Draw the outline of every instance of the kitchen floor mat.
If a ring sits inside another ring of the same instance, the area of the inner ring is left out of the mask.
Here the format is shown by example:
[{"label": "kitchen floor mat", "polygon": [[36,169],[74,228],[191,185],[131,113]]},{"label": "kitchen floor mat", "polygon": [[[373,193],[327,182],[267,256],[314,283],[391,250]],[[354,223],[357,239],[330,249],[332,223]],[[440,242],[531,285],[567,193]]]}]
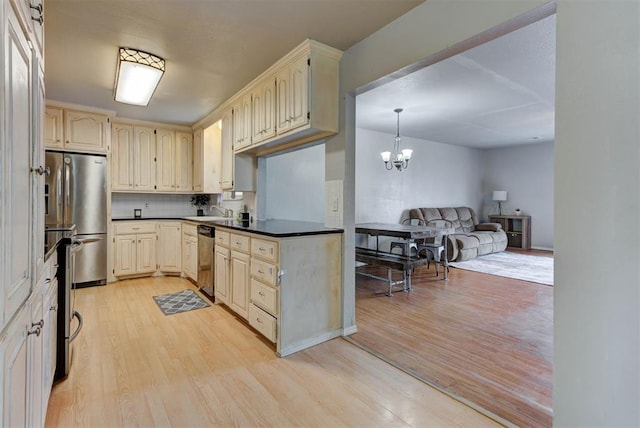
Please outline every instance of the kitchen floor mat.
[{"label": "kitchen floor mat", "polygon": [[179,292],[157,296],[153,296],[153,298],[165,315],[170,315],[211,306],[197,295],[193,290],[186,289]]}]

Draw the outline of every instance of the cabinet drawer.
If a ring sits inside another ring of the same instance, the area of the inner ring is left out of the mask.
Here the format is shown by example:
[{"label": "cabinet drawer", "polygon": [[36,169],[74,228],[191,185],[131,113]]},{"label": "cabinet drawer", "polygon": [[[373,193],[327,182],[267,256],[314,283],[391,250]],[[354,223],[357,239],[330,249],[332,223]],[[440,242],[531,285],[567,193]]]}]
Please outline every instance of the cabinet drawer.
[{"label": "cabinet drawer", "polygon": [[248,253],[250,249],[250,238],[247,236],[235,234],[230,234],[229,243],[230,248],[239,251],[243,252]]},{"label": "cabinet drawer", "polygon": [[227,247],[229,246],[230,238],[230,233],[216,228],[215,231],[215,244],[217,245],[221,245]]},{"label": "cabinet drawer", "polygon": [[197,226],[195,223],[187,222],[183,222],[182,225],[182,230],[184,235],[193,236],[197,236]]},{"label": "cabinet drawer", "polygon": [[256,279],[264,283],[272,285],[276,285],[277,273],[277,267],[273,265],[254,258],[252,258],[251,263],[251,276]]},{"label": "cabinet drawer", "polygon": [[118,222],[114,224],[114,234],[117,235],[129,234],[148,233],[156,233],[156,222],[142,222],[136,221],[132,222],[122,223]]},{"label": "cabinet drawer", "polygon": [[250,303],[249,310],[249,321],[250,325],[263,335],[270,341],[275,343],[276,339],[276,318],[273,317],[266,312],[254,305]]},{"label": "cabinet drawer", "polygon": [[277,303],[277,291],[276,289],[263,284],[255,279],[251,279],[251,299],[252,303],[273,315],[278,316]]},{"label": "cabinet drawer", "polygon": [[251,243],[251,254],[269,261],[277,263],[278,261],[278,243],[273,241],[269,241],[261,239],[256,238],[252,238]]}]

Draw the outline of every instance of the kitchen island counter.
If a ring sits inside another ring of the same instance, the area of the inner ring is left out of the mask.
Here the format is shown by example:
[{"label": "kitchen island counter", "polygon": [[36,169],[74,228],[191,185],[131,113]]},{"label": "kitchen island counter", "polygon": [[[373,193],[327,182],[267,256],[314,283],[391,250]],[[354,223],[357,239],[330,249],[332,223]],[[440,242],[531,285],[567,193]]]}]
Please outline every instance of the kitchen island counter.
[{"label": "kitchen island counter", "polygon": [[257,221],[245,226],[240,222],[233,220],[204,222],[214,226],[225,227],[236,230],[263,235],[279,238],[301,236],[343,233],[343,229],[329,228],[325,227],[322,223],[298,221],[271,219],[272,220]]}]

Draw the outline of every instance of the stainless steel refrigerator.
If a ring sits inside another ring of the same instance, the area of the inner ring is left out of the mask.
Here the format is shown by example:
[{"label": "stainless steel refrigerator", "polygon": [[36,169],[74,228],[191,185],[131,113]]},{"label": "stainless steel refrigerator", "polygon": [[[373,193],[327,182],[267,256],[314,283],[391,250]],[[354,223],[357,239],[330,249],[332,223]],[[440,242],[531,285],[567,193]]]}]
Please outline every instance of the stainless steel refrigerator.
[{"label": "stainless steel refrigerator", "polygon": [[107,243],[106,239],[107,227],[107,156],[46,151],[46,166],[50,168],[50,172],[45,181],[45,222],[47,226],[76,224],[77,239],[84,244],[75,255],[74,283],[80,286],[97,285],[105,284],[107,276]]}]

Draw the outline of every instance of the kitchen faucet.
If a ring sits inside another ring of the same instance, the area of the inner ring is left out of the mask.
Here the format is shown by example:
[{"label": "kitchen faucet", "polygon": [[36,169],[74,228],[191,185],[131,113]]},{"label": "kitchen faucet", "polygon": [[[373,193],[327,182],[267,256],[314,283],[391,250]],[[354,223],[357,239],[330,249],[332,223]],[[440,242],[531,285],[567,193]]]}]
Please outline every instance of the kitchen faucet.
[{"label": "kitchen faucet", "polygon": [[216,210],[220,213],[226,218],[233,218],[233,210],[219,207],[215,205],[213,205],[209,207],[212,210]]}]

